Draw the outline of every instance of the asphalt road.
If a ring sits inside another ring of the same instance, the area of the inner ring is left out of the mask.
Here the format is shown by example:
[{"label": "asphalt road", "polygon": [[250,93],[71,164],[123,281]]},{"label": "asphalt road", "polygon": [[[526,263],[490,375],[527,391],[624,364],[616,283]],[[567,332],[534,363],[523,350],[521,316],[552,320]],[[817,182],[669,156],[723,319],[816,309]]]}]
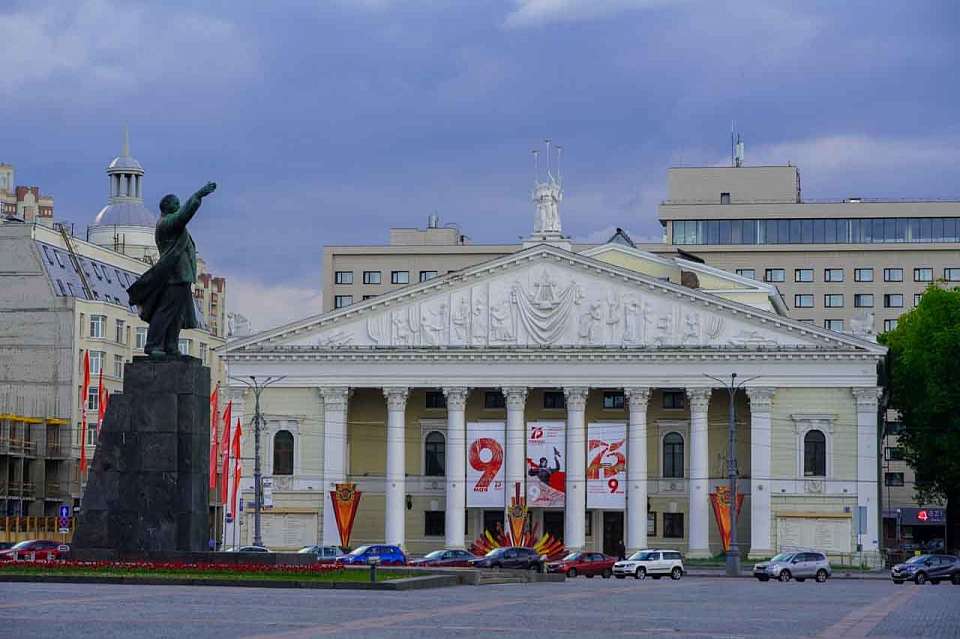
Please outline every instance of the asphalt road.
[{"label": "asphalt road", "polygon": [[498,585],[403,592],[378,592],[198,587],[0,583],[0,637],[59,638],[88,637],[278,639],[325,637],[419,638],[424,637],[516,637],[526,639],[601,637],[737,638],[742,637],[951,637],[960,637],[960,587],[944,584],[936,586],[895,585],[884,581],[833,580],[827,583],[760,583],[753,580],[685,577],[681,582],[589,579],[580,578],[563,583]]}]

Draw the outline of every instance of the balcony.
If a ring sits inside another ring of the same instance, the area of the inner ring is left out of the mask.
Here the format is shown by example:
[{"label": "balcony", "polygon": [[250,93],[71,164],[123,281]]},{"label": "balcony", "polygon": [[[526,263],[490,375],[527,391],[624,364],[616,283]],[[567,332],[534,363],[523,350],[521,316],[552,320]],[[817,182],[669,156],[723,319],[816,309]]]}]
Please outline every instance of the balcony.
[{"label": "balcony", "polygon": [[45,485],[45,498],[57,500],[70,500],[75,494],[79,495],[79,483],[74,481],[48,481]]},{"label": "balcony", "polygon": [[31,456],[36,456],[37,452],[37,447],[36,443],[29,440],[6,437],[0,437],[0,454],[22,455]]},{"label": "balcony", "polygon": [[36,486],[33,482],[9,480],[0,485],[0,496],[6,497],[27,498],[33,498]]}]

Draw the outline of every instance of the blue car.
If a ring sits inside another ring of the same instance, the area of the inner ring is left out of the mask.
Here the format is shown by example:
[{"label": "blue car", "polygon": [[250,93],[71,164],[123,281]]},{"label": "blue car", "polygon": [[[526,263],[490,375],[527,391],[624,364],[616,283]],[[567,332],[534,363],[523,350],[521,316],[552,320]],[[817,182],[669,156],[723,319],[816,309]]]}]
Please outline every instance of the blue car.
[{"label": "blue car", "polygon": [[407,561],[406,555],[398,546],[392,545],[365,545],[359,547],[347,554],[336,558],[336,563],[342,565],[368,565],[373,559],[377,559],[380,565],[405,565]]}]

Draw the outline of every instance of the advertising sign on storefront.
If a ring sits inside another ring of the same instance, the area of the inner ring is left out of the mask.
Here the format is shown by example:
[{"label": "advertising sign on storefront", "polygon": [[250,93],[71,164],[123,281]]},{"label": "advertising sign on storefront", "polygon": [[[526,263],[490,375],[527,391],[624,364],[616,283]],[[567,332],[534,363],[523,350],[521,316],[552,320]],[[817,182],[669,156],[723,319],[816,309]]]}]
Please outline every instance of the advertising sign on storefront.
[{"label": "advertising sign on storefront", "polygon": [[565,503],[565,422],[529,422],[527,426],[527,507],[563,507]]}]

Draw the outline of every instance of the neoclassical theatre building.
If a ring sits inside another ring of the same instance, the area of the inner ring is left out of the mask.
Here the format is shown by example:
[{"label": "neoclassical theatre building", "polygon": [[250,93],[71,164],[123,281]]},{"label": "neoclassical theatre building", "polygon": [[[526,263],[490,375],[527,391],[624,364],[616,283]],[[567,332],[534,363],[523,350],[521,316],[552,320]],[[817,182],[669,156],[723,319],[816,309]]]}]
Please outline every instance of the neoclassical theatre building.
[{"label": "neoclassical theatre building", "polygon": [[[282,376],[261,398],[263,471],[267,481],[263,542],[278,549],[339,541],[329,493],[335,482],[354,481],[362,494],[350,545],[372,542],[399,544],[412,553],[465,545],[504,520],[504,510],[517,490],[526,498],[535,530],[560,537],[567,547],[612,551],[621,539],[629,550],[652,546],[678,548],[690,557],[714,555],[722,548],[710,496],[727,483],[728,393],[711,377],[749,379],[735,398],[738,488],[744,496],[737,530],[741,549],[753,557],[766,557],[785,547],[817,547],[834,554],[878,552],[877,366],[886,351],[867,337],[853,337],[789,319],[776,288],[686,259],[657,257],[617,240],[579,253],[542,219],[522,251],[232,342],[225,353],[231,377]],[[243,508],[237,539],[252,542],[252,394],[235,385],[234,414],[242,414],[245,431]]]}]

